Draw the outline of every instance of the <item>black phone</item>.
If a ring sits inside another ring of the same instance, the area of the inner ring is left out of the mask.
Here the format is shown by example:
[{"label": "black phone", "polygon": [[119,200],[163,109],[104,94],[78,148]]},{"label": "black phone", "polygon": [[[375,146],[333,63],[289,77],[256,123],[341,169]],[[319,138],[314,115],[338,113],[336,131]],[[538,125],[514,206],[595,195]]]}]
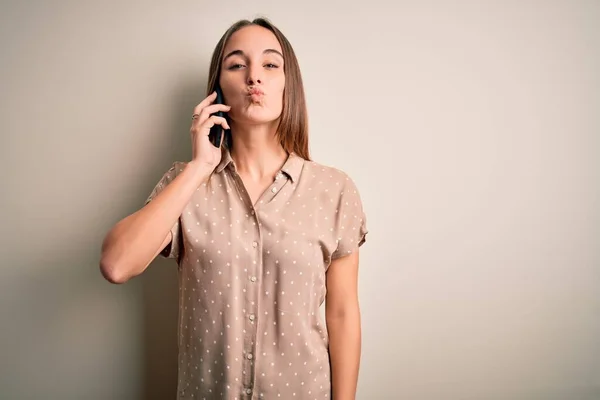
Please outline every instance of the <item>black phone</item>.
[{"label": "black phone", "polygon": [[[224,129],[220,124],[215,124],[210,130],[209,135],[209,139],[212,144],[216,147],[220,147],[221,141],[224,134]],[[213,104],[224,104],[224,99],[223,94],[219,85],[217,85],[215,89],[217,95],[215,100]],[[227,113],[222,111],[218,111],[210,115],[215,115],[220,117],[227,118]]]}]

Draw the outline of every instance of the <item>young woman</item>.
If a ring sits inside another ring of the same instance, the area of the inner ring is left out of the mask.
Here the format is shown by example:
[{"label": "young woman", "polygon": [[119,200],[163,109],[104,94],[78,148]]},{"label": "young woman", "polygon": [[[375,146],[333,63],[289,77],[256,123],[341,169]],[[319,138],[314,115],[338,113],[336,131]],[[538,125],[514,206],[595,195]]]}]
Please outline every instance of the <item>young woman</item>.
[{"label": "young woman", "polygon": [[[153,189],[144,207],[114,225],[102,244],[101,271],[108,281],[120,284],[142,273],[157,255],[177,259],[179,281],[179,316],[178,399],[355,399],[361,344],[360,311],[357,297],[358,247],[364,242],[367,229],[360,196],[353,181],[343,171],[314,162],[309,158],[307,112],[300,70],[293,49],[283,34],[266,19],[237,22],[223,35],[214,52],[210,68],[207,97],[194,108],[191,129],[193,156],[189,162],[175,162]],[[221,147],[216,147],[209,140],[209,129],[216,124],[226,129]],[[225,105],[215,103],[215,88],[221,87]],[[326,300],[325,323],[320,319],[319,306]],[[213,115],[218,111],[226,112],[227,119]]]}]

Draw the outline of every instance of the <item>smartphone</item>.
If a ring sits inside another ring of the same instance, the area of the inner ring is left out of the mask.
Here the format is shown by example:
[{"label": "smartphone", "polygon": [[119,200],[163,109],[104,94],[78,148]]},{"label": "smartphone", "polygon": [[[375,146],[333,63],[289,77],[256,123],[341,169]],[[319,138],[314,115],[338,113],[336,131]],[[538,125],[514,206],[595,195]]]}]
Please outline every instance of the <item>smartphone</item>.
[{"label": "smartphone", "polygon": [[[224,129],[220,124],[215,124],[210,130],[209,135],[209,139],[215,147],[220,147],[221,141],[224,134]],[[220,87],[218,83],[215,89],[217,96],[213,104],[224,104],[224,100],[222,92]],[[222,111],[218,111],[212,114],[220,117],[227,118],[227,113]]]}]

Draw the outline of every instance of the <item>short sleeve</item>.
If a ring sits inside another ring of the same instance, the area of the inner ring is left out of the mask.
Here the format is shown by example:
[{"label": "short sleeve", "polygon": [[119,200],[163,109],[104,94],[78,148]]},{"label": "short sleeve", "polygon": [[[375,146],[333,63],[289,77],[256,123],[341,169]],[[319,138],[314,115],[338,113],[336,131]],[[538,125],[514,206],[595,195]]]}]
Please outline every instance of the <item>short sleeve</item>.
[{"label": "short sleeve", "polygon": [[[163,249],[159,255],[165,258],[173,258],[178,260],[180,252],[182,246],[181,241],[182,237],[181,228],[181,218],[178,218],[171,229],[172,237],[172,241]],[[153,200],[168,184],[174,180],[177,175],[181,172],[181,166],[176,161],[171,167],[162,177],[155,186],[144,203],[147,204]]]},{"label": "short sleeve", "polygon": [[337,246],[331,257],[333,259],[348,255],[360,247],[366,240],[366,234],[368,233],[366,216],[363,207],[360,194],[353,180],[348,176],[344,174],[344,181],[339,198],[335,216],[335,230],[337,242]]}]

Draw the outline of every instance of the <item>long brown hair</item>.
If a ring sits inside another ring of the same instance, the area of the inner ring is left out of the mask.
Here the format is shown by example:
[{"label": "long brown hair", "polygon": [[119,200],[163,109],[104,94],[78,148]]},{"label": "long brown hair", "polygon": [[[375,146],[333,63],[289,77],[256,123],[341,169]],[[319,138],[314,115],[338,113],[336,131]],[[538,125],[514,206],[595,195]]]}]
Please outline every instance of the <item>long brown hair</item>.
[{"label": "long brown hair", "polygon": [[[308,133],[308,115],[302,79],[299,64],[294,51],[290,43],[283,33],[266,18],[257,18],[253,20],[240,20],[235,23],[226,31],[217,44],[213,52],[209,72],[207,91],[207,96],[215,90],[220,78],[220,73],[225,46],[230,37],[237,31],[244,27],[251,25],[258,25],[271,31],[276,37],[282,47],[284,60],[285,83],[282,112],[277,130],[277,136],[283,148],[289,153],[293,152],[306,160],[310,160]],[[223,143],[225,147],[232,148],[231,131],[225,131]]]}]

